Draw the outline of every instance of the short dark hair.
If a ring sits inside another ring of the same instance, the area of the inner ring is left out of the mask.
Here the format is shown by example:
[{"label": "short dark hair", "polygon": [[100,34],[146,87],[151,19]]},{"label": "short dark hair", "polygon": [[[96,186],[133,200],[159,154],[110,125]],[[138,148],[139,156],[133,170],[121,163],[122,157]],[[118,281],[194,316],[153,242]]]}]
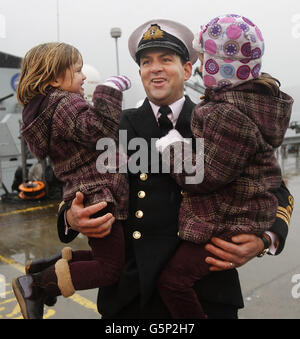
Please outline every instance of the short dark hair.
[{"label": "short dark hair", "polygon": [[162,47],[150,47],[147,49],[143,50],[139,53],[137,54],[136,59],[139,66],[140,66],[140,60],[145,52],[151,48],[153,50],[160,50],[165,49],[169,51],[169,54],[176,55],[180,58],[182,65],[184,65],[190,60],[186,60],[186,58],[182,55],[173,50],[166,47],[160,48]]}]

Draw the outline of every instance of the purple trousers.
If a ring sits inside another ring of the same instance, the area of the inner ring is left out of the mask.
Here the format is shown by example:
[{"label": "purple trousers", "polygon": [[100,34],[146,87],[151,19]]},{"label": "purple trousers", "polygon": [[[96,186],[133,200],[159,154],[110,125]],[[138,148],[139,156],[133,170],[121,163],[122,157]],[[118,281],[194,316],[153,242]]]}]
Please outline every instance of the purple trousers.
[{"label": "purple trousers", "polygon": [[[82,250],[72,251],[72,259],[68,263],[72,282],[75,290],[82,290],[99,288],[111,285],[117,282],[119,279],[125,263],[125,257],[124,236],[122,223],[117,221],[113,224],[110,235],[100,239],[96,238],[90,238],[88,240],[91,250]],[[57,296],[62,295],[57,284],[57,277],[55,271],[55,266],[53,265],[42,272],[40,276],[37,277],[38,281],[36,281],[37,285],[43,289],[48,296]]]},{"label": "purple trousers", "polygon": [[205,250],[204,245],[200,245],[189,242],[183,241],[171,259],[166,266],[161,275],[158,284],[158,288],[161,298],[171,314],[172,318],[177,319],[202,319],[206,317],[201,305],[193,288],[195,282],[201,279],[209,273],[209,265],[205,262],[205,258],[213,255]]},{"label": "purple trousers", "polygon": [[91,251],[72,251],[72,259],[69,263],[70,272],[75,290],[81,290],[90,289],[108,286],[116,283],[119,279],[124,266],[125,260],[124,237],[122,225],[120,221],[116,221],[112,227],[111,233],[104,238],[99,239],[97,238],[89,238],[88,242],[91,248]]}]

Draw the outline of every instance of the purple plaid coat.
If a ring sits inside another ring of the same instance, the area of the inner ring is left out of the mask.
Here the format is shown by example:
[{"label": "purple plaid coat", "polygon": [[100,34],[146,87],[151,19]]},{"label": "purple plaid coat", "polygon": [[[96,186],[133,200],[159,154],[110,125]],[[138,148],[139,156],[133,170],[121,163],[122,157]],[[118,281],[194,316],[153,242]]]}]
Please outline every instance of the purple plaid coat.
[{"label": "purple plaid coat", "polygon": [[23,110],[23,118],[22,133],[30,150],[41,160],[49,155],[56,177],[64,183],[64,191],[63,198],[65,202],[71,202],[77,191],[81,191],[85,196],[84,204],[87,206],[100,201],[112,202],[112,212],[117,219],[126,219],[128,212],[128,184],[126,176],[122,174],[101,174],[97,171],[96,162],[101,152],[96,150],[97,141],[101,138],[110,137],[117,141],[119,123],[121,111],[122,93],[110,87],[99,85],[95,90],[93,99],[94,107],[88,104],[81,95],[67,92],[52,88],[46,96],[40,95],[36,96]]},{"label": "purple plaid coat", "polygon": [[[191,127],[194,138],[204,138],[204,179],[202,183],[197,185],[185,183],[186,174],[171,174],[177,182],[185,191],[179,217],[179,234],[182,239],[197,243],[207,242],[213,235],[229,240],[232,236],[243,233],[252,233],[260,235],[272,225],[275,219],[277,207],[277,199],[270,191],[279,188],[282,179],[280,167],[275,157],[274,151],[282,142],[288,126],[291,114],[293,99],[281,91],[279,97],[273,97],[264,92],[264,88],[249,82],[231,90],[211,91],[206,92],[205,100],[196,106],[192,116]],[[173,154],[173,165],[182,161]]]}]

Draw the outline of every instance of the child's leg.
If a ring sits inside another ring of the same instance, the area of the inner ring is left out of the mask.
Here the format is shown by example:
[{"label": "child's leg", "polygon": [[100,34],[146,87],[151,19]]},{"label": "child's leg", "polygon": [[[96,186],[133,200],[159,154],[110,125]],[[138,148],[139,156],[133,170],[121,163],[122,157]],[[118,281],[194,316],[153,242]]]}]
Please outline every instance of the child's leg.
[{"label": "child's leg", "polygon": [[[88,261],[74,261],[70,262],[70,270],[75,290],[92,289],[90,288],[102,287],[114,284],[119,280],[125,261],[124,235],[121,222],[117,221],[112,227],[111,233],[106,238],[89,238],[89,244],[92,250],[91,251],[92,259]],[[85,280],[83,276],[89,277]]]},{"label": "child's leg", "polygon": [[[75,290],[81,290],[107,286],[117,282],[120,276],[125,260],[125,255],[124,238],[122,224],[119,220],[113,224],[111,233],[104,238],[89,238],[90,251],[73,251],[72,257],[72,261],[69,262],[70,270],[74,285]],[[95,218],[102,216],[111,211],[111,204],[108,203],[107,207],[95,214],[90,217]],[[90,279],[81,279],[85,274]],[[91,275],[89,272],[95,272]]]},{"label": "child's leg", "polygon": [[110,234],[102,239],[88,239],[92,249],[91,251],[69,251],[71,256],[66,259],[59,255],[44,261],[38,262],[33,266],[29,265],[26,274],[13,280],[12,286],[24,318],[35,319],[42,318],[44,304],[51,305],[55,304],[57,296],[61,295],[69,297],[77,290],[97,288],[113,284],[119,279],[125,260],[124,237],[122,223],[119,221],[114,223]]},{"label": "child's leg", "polygon": [[59,253],[50,257],[46,258],[41,258],[32,260],[28,260],[26,263],[25,270],[26,274],[31,274],[38,273],[42,271],[50,266],[54,265],[59,259],[63,258],[69,261],[72,259],[72,250],[70,247],[66,247],[62,249],[61,253]]},{"label": "child's leg", "polygon": [[[62,252],[51,257],[47,258],[41,258],[33,260],[29,260],[26,264],[26,274],[38,273],[55,264],[60,258],[66,259],[70,262],[71,261],[87,261],[93,259],[93,253],[89,250],[80,250],[74,251],[69,247],[64,247]],[[110,212],[111,207],[109,202],[108,205],[102,210],[95,214],[90,217],[92,218],[96,218],[104,215]]]},{"label": "child's leg", "polygon": [[[70,262],[87,261],[93,260],[94,254],[91,250],[75,250],[77,251],[72,251],[71,260],[69,260]],[[91,218],[95,218],[103,216],[111,211],[111,205],[109,202],[106,207],[97,213],[91,215]]]},{"label": "child's leg", "polygon": [[180,246],[163,271],[159,280],[158,287],[160,295],[168,309],[172,317],[176,319],[189,318],[206,318],[201,305],[193,288],[195,281],[199,280],[209,273],[209,265],[205,263],[205,258],[212,255],[204,249],[204,246],[184,241]]},{"label": "child's leg", "polygon": [[[91,251],[73,251],[73,256],[70,262],[63,259],[58,260],[55,265],[50,267],[33,277],[35,286],[40,287],[46,295],[55,296],[62,295],[66,297],[70,296],[77,290],[93,289],[110,285],[118,281],[125,261],[124,240],[123,230],[121,222],[117,221],[112,227],[111,233],[104,238],[99,239],[93,238],[89,238],[89,243],[92,249]],[[77,257],[79,261],[73,259]],[[86,259],[91,258],[91,260]]]}]

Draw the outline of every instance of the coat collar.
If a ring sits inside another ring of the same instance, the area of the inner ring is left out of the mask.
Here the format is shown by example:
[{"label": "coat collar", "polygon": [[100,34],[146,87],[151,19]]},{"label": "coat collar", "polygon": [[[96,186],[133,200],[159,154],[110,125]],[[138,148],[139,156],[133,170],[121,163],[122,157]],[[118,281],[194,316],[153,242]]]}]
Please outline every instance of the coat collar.
[{"label": "coat collar", "polygon": [[192,138],[192,133],[190,125],[191,123],[191,115],[195,105],[190,99],[187,95],[186,98],[183,108],[179,116],[175,127],[184,138]]},{"label": "coat collar", "polygon": [[[154,115],[148,99],[146,98],[142,106],[136,109],[136,111],[130,116],[130,120],[132,120],[132,124],[138,136],[145,138],[148,142],[151,141],[151,138],[160,138],[160,130],[157,122]],[[191,116],[192,111],[195,105],[187,95],[185,102],[181,112],[179,116],[175,127],[180,133],[183,137],[187,138],[191,138],[192,134],[190,126]]]}]

